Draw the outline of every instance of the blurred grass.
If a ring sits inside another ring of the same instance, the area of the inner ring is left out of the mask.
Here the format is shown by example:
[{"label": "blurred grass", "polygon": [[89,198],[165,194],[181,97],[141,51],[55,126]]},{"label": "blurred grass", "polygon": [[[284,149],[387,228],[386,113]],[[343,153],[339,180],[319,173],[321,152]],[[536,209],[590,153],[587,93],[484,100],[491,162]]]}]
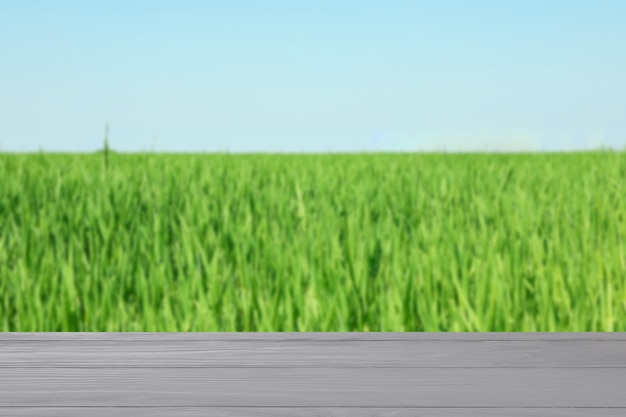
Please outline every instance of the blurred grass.
[{"label": "blurred grass", "polygon": [[626,331],[626,154],[613,151],[563,154],[455,154],[265,155],[190,155],[110,154],[106,171],[100,155],[0,154],[0,331]]}]

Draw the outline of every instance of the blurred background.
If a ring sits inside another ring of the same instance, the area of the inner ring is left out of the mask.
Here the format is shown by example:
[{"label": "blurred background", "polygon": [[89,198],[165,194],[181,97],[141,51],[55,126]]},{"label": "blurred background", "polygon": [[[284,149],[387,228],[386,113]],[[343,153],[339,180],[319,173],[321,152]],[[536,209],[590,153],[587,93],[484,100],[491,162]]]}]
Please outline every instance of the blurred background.
[{"label": "blurred background", "polygon": [[102,147],[106,123],[110,125],[109,145],[118,151],[197,152],[526,151],[584,150],[603,146],[623,150],[626,139],[626,2],[606,0],[442,1],[434,2],[398,1],[236,1],[228,2],[131,0],[102,2],[21,0],[0,2],[0,151],[92,152]]}]

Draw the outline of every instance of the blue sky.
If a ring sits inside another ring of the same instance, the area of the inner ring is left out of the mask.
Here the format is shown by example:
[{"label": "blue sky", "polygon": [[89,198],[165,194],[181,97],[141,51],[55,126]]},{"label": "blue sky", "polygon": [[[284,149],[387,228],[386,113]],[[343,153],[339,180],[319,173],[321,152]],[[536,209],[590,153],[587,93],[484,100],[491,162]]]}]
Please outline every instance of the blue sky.
[{"label": "blue sky", "polygon": [[605,0],[440,1],[304,1],[115,1],[106,2],[21,0],[0,2],[0,151],[92,151],[102,146],[105,123],[110,123],[110,146],[123,151],[144,151],[317,152],[454,150],[559,150],[582,149],[603,145],[623,149],[626,139],[626,2]]}]

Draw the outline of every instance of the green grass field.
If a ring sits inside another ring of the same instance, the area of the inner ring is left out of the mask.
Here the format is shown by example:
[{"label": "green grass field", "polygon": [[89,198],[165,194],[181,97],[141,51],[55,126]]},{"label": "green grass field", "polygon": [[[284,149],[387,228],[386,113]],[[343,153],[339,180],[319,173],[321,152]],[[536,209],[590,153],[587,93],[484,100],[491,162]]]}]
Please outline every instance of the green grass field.
[{"label": "green grass field", "polygon": [[106,169],[102,155],[0,154],[0,331],[626,331],[626,153],[594,152],[563,154],[490,154],[232,155],[187,155],[109,154]]}]

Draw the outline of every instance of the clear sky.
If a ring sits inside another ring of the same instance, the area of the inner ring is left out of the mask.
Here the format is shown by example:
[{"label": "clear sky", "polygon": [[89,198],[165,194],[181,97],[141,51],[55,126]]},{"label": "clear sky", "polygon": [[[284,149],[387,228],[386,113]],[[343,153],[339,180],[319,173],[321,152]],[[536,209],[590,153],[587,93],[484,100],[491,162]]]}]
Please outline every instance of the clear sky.
[{"label": "clear sky", "polygon": [[621,149],[626,146],[626,1],[622,0],[474,0],[400,1],[334,0],[174,1],[144,0],[76,1],[0,1],[0,151],[91,151],[102,147],[105,123],[110,123],[110,146],[121,151],[339,152],[364,151],[584,149],[602,144]]}]

